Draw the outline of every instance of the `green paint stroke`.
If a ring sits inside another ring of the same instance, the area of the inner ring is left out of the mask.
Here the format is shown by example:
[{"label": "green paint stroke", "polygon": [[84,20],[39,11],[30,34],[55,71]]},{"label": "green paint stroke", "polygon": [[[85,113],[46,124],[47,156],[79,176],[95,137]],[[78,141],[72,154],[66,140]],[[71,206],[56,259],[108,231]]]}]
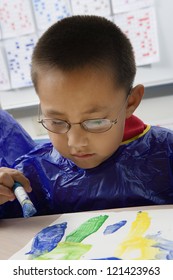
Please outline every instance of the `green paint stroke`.
[{"label": "green paint stroke", "polygon": [[57,260],[55,259],[64,260],[79,260],[81,257],[83,255],[89,251],[91,249],[92,245],[88,244],[77,243],[71,242],[60,242],[56,248],[55,248],[50,252],[44,254],[34,259],[37,260]]},{"label": "green paint stroke", "polygon": [[75,230],[68,235],[65,240],[67,242],[73,242],[78,243],[80,242],[90,235],[97,231],[102,225],[108,217],[108,215],[102,215],[95,217],[91,218],[82,224]]}]

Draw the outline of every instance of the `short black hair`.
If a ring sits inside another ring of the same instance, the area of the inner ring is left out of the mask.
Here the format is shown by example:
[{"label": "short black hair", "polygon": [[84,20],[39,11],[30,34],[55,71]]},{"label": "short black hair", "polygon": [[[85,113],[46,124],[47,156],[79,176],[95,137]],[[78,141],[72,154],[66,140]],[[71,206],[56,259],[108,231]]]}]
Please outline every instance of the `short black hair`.
[{"label": "short black hair", "polygon": [[132,46],[129,40],[116,24],[103,17],[86,15],[84,16],[73,16],[62,19],[51,26],[39,39],[32,56],[32,67],[31,74],[34,86],[37,88],[37,78],[40,70],[44,69],[59,69],[65,71],[69,71],[88,66],[94,66],[99,67],[108,66],[113,72],[113,77],[115,78],[115,82],[117,86],[124,88],[128,91],[132,86],[136,72],[136,68],[134,54]]}]

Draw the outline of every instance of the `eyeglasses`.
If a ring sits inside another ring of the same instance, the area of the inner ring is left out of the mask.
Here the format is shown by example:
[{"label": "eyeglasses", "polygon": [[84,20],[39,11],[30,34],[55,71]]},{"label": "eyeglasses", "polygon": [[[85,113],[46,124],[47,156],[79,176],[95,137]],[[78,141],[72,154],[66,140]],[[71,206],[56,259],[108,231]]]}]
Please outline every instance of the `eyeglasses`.
[{"label": "eyeglasses", "polygon": [[113,125],[117,124],[118,119],[121,112],[124,107],[125,106],[128,99],[128,96],[125,102],[119,112],[118,117],[114,120],[110,120],[105,118],[101,118],[84,120],[83,122],[75,123],[70,123],[66,121],[60,119],[56,119],[46,118],[40,119],[40,107],[39,105],[38,112],[38,123],[42,124],[43,127],[49,131],[54,133],[57,134],[64,134],[68,132],[71,129],[72,125],[80,125],[84,130],[89,132],[92,133],[102,133],[107,131],[111,129]]}]

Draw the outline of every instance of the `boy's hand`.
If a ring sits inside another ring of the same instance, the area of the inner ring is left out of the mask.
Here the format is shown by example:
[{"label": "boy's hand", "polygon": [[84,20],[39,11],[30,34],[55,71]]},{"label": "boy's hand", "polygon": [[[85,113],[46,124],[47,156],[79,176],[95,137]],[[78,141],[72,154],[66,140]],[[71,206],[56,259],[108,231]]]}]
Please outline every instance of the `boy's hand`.
[{"label": "boy's hand", "polygon": [[22,184],[22,185],[26,191],[27,192],[31,192],[32,189],[31,188],[29,180],[19,171],[14,169],[3,167],[1,167],[0,170],[0,205],[8,201],[13,201],[15,198],[15,196],[12,190],[13,185],[15,181],[16,181]]}]

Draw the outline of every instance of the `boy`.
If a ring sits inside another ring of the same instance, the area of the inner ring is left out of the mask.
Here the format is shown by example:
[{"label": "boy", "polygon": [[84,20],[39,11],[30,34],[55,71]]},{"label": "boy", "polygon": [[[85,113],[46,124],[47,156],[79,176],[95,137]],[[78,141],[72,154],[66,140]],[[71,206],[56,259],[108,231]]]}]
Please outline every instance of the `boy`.
[{"label": "boy", "polygon": [[149,127],[133,115],[142,98],[145,88],[141,85],[133,86],[136,69],[132,47],[129,41],[116,25],[106,19],[94,16],[74,16],[62,20],[53,25],[40,39],[34,51],[32,61],[32,77],[34,85],[40,100],[40,108],[39,121],[48,131],[52,144],[49,143],[35,149],[15,162],[14,169],[2,168],[0,173],[1,217],[12,217],[23,216],[18,202],[8,200],[14,200],[14,195],[11,189],[15,181],[20,181],[28,192],[33,191],[29,194],[36,208],[38,215],[124,207],[160,204],[173,204],[173,132],[163,128]]}]

